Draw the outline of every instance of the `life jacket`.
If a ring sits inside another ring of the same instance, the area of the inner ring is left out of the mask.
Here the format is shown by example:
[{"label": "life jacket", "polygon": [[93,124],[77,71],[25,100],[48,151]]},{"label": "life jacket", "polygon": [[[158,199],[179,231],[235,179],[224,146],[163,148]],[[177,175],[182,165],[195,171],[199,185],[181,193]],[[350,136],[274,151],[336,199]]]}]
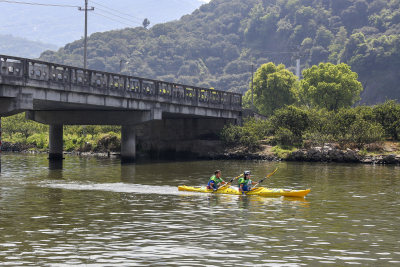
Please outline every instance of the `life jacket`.
[{"label": "life jacket", "polygon": [[250,191],[251,189],[252,182],[251,179],[240,178],[238,181],[239,189],[241,184],[242,186],[243,184],[242,189],[244,191]]},{"label": "life jacket", "polygon": [[214,175],[210,178],[210,179],[207,185],[208,190],[209,189],[213,189],[212,188],[216,189],[218,188],[218,184],[222,182],[222,179],[218,178]]}]

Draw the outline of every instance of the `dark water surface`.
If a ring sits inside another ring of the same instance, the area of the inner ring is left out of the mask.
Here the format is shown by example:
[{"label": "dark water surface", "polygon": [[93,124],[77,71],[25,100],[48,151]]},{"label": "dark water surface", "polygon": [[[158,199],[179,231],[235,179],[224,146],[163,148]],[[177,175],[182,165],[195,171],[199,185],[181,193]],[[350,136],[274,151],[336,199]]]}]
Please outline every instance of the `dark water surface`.
[{"label": "dark water surface", "polygon": [[[121,166],[119,160],[72,157],[66,157],[63,170],[49,170],[46,155],[3,154],[0,178],[0,265],[15,266],[195,266],[237,266],[241,265],[278,266],[324,265],[339,266],[357,264],[361,266],[387,266],[400,265],[400,167],[371,165],[287,163],[244,161],[209,161],[154,163],[141,163]],[[271,187],[303,189],[311,187],[311,193],[304,199],[249,197],[178,192],[177,185],[204,185],[215,169],[222,169],[224,177],[231,178],[248,169],[259,179],[277,166],[281,169],[264,184]]]}]

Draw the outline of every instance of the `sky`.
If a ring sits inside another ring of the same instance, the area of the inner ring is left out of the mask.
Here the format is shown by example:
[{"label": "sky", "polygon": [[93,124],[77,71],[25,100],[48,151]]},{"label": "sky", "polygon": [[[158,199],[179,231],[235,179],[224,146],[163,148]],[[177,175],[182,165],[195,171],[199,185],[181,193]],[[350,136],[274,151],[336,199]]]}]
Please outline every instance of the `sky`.
[{"label": "sky", "polygon": [[[0,0],[0,35],[5,35],[10,34],[14,36],[44,43],[53,44],[60,47],[68,43],[83,37],[84,29],[84,12],[78,11],[78,6],[82,7],[84,4],[84,0]],[[178,19],[184,15],[191,13],[201,5],[211,0],[97,0],[89,0],[89,7],[94,7],[96,10],[88,12],[88,33],[100,32],[129,27],[136,27],[141,26],[144,18],[148,18],[151,22],[150,27],[156,24]],[[24,2],[46,4],[44,5],[32,5],[12,3],[13,2]],[[66,5],[62,7],[48,6],[47,5],[59,5]]]}]

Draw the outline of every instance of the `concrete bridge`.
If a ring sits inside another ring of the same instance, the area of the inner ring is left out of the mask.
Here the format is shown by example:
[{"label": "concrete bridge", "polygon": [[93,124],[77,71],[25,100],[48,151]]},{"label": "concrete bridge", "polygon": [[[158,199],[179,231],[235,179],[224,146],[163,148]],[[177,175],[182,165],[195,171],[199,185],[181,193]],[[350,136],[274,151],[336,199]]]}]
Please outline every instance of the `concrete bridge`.
[{"label": "concrete bridge", "polygon": [[[237,123],[241,118],[241,95],[233,93],[186,85],[93,70],[86,70],[81,68],[22,58],[0,55],[0,124],[2,116],[8,116],[21,112],[26,112],[26,118],[42,123],[50,125],[49,140],[49,159],[61,159],[63,151],[63,125],[121,125],[121,156],[123,161],[131,161],[135,159],[137,142],[147,142],[149,150],[157,150],[160,143],[166,144],[171,143],[171,136],[176,136],[175,144],[183,138],[195,139],[200,135],[206,135],[219,130],[228,122]],[[160,138],[160,132],[168,133],[170,140]],[[150,138],[156,138],[158,142],[151,142]],[[140,138],[138,132],[143,133]],[[168,146],[167,150],[174,149]],[[171,133],[171,128],[175,128]]]}]

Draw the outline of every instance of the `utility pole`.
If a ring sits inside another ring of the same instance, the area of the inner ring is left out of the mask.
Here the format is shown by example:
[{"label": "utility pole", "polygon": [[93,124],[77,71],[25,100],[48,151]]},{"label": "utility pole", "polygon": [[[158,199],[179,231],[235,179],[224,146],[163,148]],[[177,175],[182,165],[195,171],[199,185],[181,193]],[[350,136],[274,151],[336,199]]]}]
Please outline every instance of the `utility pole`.
[{"label": "utility pole", "polygon": [[252,110],[254,106],[253,99],[253,80],[254,68],[254,64],[252,64],[251,69],[252,76],[251,77],[251,104],[252,104],[251,106]]},{"label": "utility pole", "polygon": [[1,153],[2,147],[2,141],[1,137],[2,133],[1,122],[1,115],[0,117],[0,174],[1,172],[1,155],[2,151]]},{"label": "utility pole", "polygon": [[88,16],[87,12],[89,11],[93,11],[94,9],[94,7],[88,8],[88,0],[85,0],[85,6],[84,8],[80,7],[77,9],[80,11],[85,11],[85,24],[84,46],[84,69],[87,69],[87,25],[88,23],[87,14]]},{"label": "utility pole", "polygon": [[123,63],[127,64],[130,62],[125,60],[126,59],[122,59],[120,61],[120,65],[119,70],[120,74],[122,74],[123,66],[124,68]]},{"label": "utility pole", "polygon": [[299,81],[300,79],[300,74],[301,76],[300,67],[300,59],[299,57],[296,61],[296,75],[298,78]]}]

